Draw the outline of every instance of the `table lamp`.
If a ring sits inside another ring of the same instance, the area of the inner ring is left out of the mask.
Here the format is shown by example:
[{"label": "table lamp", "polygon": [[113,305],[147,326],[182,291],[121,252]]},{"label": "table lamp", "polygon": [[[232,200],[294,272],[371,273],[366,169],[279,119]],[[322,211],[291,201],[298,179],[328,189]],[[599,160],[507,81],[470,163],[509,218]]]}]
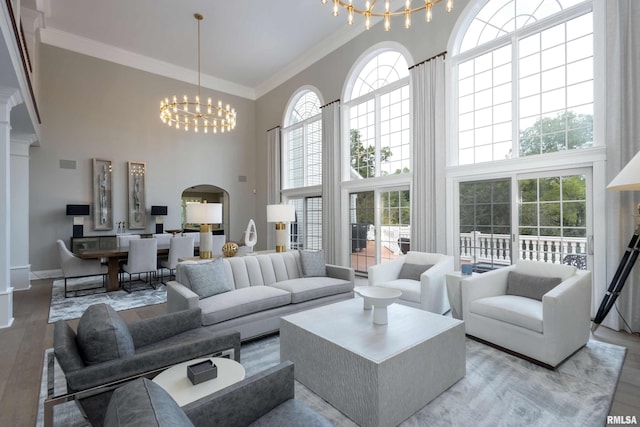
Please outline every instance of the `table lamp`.
[{"label": "table lamp", "polygon": [[167,216],[167,206],[151,205],[151,216],[155,216],[156,234],[163,234],[163,216]]},{"label": "table lamp", "polygon": [[186,207],[186,222],[200,225],[200,234],[199,253],[201,259],[208,259],[212,258],[212,249],[213,245],[212,230],[212,224],[218,224],[222,223],[222,204],[218,203],[189,203]]},{"label": "table lamp", "polygon": [[267,222],[273,222],[277,224],[275,225],[276,231],[276,252],[285,252],[287,248],[288,234],[285,222],[291,222],[295,221],[295,209],[294,205],[278,204],[267,205]]},{"label": "table lamp", "polygon": [[83,232],[84,216],[90,215],[90,205],[68,204],[70,205],[66,205],[66,216],[73,216],[73,228],[72,237],[83,237]]},{"label": "table lamp", "polygon": [[[640,223],[636,223],[634,233],[623,256],[615,273],[593,321],[592,332],[595,332],[601,323],[606,317],[613,306],[624,285],[631,271],[640,252]],[[629,162],[616,176],[607,187],[608,190],[621,191],[640,191],[640,151]],[[635,216],[640,217],[640,202],[637,206]]]}]

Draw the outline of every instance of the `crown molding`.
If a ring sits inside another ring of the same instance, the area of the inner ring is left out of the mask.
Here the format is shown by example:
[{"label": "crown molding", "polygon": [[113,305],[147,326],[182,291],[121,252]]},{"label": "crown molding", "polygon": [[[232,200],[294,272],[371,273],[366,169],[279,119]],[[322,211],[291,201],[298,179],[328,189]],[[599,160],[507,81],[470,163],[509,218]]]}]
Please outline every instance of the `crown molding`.
[{"label": "crown molding", "polygon": [[266,79],[255,88],[255,95],[257,99],[284,83],[296,75],[350,41],[365,31],[364,26],[350,26],[346,25],[343,29],[334,33],[312,48],[307,51],[304,55],[290,63],[271,77]]},{"label": "crown molding", "polygon": [[[147,72],[197,85],[197,72],[186,68],[155,59],[96,41],[51,28],[42,28],[40,32],[41,42],[52,46],[61,48]],[[255,100],[255,91],[251,88],[208,75],[201,74],[201,86],[218,91],[248,99]]]}]

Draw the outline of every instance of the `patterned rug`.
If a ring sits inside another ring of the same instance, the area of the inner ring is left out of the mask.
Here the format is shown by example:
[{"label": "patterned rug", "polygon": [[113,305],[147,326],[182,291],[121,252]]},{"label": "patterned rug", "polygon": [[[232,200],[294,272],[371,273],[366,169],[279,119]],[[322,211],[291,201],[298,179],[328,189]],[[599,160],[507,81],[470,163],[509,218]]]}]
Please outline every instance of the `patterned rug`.
[{"label": "patterned rug", "polygon": [[[626,352],[624,347],[592,341],[556,369],[551,371],[467,338],[466,343],[467,364],[465,377],[400,425],[404,427],[425,426],[447,427],[486,426],[603,426],[609,412]],[[248,377],[279,362],[279,336],[269,337],[243,344],[241,348],[241,360]],[[352,427],[357,425],[299,382],[295,382],[295,396],[329,419],[338,427]],[[86,425],[73,401],[55,407],[54,426],[82,426]],[[46,365],[43,371],[37,426],[42,426],[42,405],[46,391]],[[64,385],[63,375],[56,366],[56,393],[60,392]]]},{"label": "patterned rug", "polygon": [[140,307],[148,305],[166,303],[166,287],[158,281],[155,290],[149,286],[145,289],[129,293],[123,290],[106,293],[102,290],[82,290],[101,284],[101,278],[90,277],[68,280],[67,291],[78,291],[78,296],[64,298],[64,280],[57,280],[53,282],[50,310],[48,323],[53,323],[60,319],[68,320],[80,317],[89,305],[100,303],[105,303],[110,305],[117,311]]}]

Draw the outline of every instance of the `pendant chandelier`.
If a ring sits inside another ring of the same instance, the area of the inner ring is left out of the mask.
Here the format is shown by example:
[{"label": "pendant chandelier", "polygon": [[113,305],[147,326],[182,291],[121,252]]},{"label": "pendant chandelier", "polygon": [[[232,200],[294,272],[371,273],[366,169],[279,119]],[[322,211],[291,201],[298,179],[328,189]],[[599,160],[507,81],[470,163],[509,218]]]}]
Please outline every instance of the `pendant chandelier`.
[{"label": "pendant chandelier", "polygon": [[[350,26],[354,21],[354,14],[359,14],[364,16],[365,29],[369,31],[371,24],[371,17],[380,17],[384,19],[384,23],[383,27],[385,31],[390,31],[390,20],[392,16],[404,16],[404,26],[408,29],[411,25],[411,18],[412,14],[423,10],[425,10],[425,22],[431,22],[432,18],[432,6],[441,2],[443,0],[418,0],[423,4],[414,8],[411,7],[412,0],[404,0],[404,9],[393,11],[390,10],[390,0],[384,0],[384,11],[373,11],[378,0],[355,0],[361,4],[364,3],[363,7],[356,7],[353,0],[344,1],[340,0],[332,0],[333,6],[333,15],[338,16],[340,8],[341,7],[347,10],[347,21]],[[446,11],[451,12],[453,8],[453,0],[446,0]],[[327,0],[321,0],[323,4],[327,4]]]},{"label": "pendant chandelier", "polygon": [[188,132],[191,127],[197,134],[201,128],[206,134],[210,128],[215,134],[219,129],[222,133],[234,129],[236,125],[236,111],[227,104],[223,106],[222,102],[218,101],[217,105],[213,105],[210,97],[206,104],[200,102],[201,77],[200,74],[200,21],[203,20],[203,15],[197,13],[193,15],[197,21],[198,27],[197,33],[198,81],[198,92],[194,99],[189,99],[185,94],[180,102],[175,95],[171,102],[168,97],[161,101],[160,106],[160,118],[164,123],[177,129],[183,129]]}]

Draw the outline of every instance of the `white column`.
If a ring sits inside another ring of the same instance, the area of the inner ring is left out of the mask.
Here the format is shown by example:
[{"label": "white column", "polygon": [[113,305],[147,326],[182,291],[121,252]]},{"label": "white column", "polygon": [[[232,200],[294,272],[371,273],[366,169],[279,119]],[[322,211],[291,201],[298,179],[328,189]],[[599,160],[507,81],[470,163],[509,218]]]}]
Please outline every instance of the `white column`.
[{"label": "white column", "polygon": [[22,102],[19,91],[9,88],[0,88],[0,328],[9,327],[13,322],[13,289],[10,284],[10,213],[11,208],[10,189],[10,114],[12,108]]},{"label": "white column", "polygon": [[34,134],[11,138],[10,183],[11,216],[10,225],[12,236],[10,244],[10,283],[15,291],[30,289],[29,238],[29,147],[36,139]]}]

